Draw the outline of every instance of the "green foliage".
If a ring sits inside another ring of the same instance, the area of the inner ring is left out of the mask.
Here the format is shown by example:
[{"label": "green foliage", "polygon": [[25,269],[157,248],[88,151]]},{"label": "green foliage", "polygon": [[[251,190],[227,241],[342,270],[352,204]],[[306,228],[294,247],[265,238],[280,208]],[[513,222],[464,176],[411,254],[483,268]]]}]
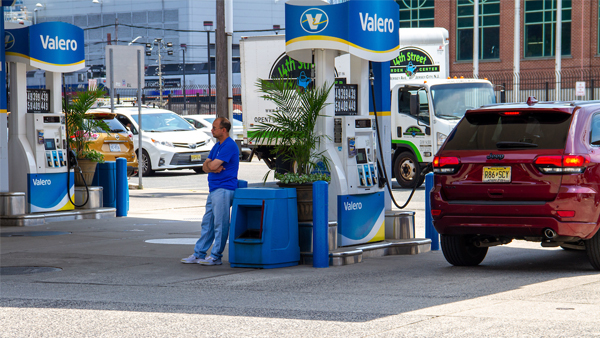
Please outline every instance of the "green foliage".
[{"label": "green foliage", "polygon": [[101,163],[104,162],[104,156],[100,153],[89,148],[91,142],[90,139],[94,134],[96,130],[101,130],[106,133],[110,133],[110,128],[103,120],[87,119],[86,112],[91,109],[96,100],[104,95],[103,90],[88,90],[78,92],[70,103],[63,99],[63,108],[67,118],[67,125],[69,136],[69,144],[70,148],[76,151],[78,159],[87,159]]},{"label": "green foliage", "polygon": [[285,174],[275,173],[275,179],[279,180],[281,183],[288,184],[295,184],[312,183],[318,181],[323,181],[330,182],[331,178],[329,175],[322,173],[308,174],[286,173]]},{"label": "green foliage", "polygon": [[[257,86],[262,98],[275,104],[278,108],[270,115],[271,121],[258,123],[252,131],[252,141],[272,145],[276,153],[283,157],[282,159],[295,164],[291,173],[306,175],[316,171],[329,170],[329,160],[323,152],[319,152],[319,146],[322,139],[329,137],[325,135],[319,135],[315,129],[318,117],[327,117],[320,113],[327,104],[327,98],[333,86],[326,83],[323,86],[304,90],[296,86],[295,81],[280,79],[268,80],[258,79]],[[268,176],[269,171],[265,176],[265,182]]]}]

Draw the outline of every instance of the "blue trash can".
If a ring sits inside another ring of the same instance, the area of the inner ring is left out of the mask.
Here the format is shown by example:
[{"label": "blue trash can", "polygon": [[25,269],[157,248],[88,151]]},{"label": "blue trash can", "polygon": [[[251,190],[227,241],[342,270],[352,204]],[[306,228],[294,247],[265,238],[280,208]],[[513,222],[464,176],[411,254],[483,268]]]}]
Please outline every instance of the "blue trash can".
[{"label": "blue trash can", "polygon": [[296,190],[288,188],[240,188],[235,191],[233,203],[229,245],[229,259],[231,267],[267,268],[277,268],[298,265],[300,258],[300,252],[298,236],[298,218],[297,213]]},{"label": "blue trash can", "polygon": [[103,206],[115,208],[116,206],[116,161],[107,161],[103,163],[98,163],[96,171],[94,177],[92,181],[92,186],[99,186],[103,187]]}]

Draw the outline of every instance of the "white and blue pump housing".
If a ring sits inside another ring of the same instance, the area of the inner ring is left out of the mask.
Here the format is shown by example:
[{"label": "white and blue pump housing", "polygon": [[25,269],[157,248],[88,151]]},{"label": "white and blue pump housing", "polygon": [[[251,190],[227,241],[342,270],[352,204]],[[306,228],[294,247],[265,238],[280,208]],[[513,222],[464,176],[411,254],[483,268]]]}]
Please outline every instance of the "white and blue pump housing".
[{"label": "white and blue pump housing", "polygon": [[[369,110],[370,96],[369,61],[376,61],[374,68],[387,67],[387,79],[378,83],[387,84],[387,88],[380,87],[374,92],[379,99],[382,93],[387,93],[387,106],[378,104],[386,100],[378,100],[377,109],[387,113],[389,121],[389,61],[398,56],[399,42],[398,26],[399,18],[398,4],[392,0],[354,0],[332,5],[316,0],[291,0],[286,3],[285,13],[286,33],[286,54],[301,62],[315,62],[315,86],[335,83],[335,57],[349,53],[347,84],[356,89],[350,91],[350,95],[356,95],[356,108],[351,114],[336,112],[335,99],[335,89],[331,91],[328,103],[317,123],[317,133],[330,136],[320,146],[330,160],[331,181],[329,187],[329,220],[338,222],[338,245],[344,246],[383,240],[385,236],[385,192],[378,184],[380,179],[377,161],[378,154],[375,121]],[[382,140],[382,145],[389,148],[390,142]]]}]

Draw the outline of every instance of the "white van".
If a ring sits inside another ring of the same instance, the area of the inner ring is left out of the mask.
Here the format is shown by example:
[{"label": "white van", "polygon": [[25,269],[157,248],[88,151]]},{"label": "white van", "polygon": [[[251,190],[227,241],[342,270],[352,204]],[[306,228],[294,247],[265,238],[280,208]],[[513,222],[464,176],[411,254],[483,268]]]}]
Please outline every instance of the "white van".
[{"label": "white van", "polygon": [[[142,107],[142,176],[150,176],[156,171],[165,170],[192,169],[199,173],[203,172],[202,166],[215,142],[203,132],[195,128],[180,116],[171,111],[163,109]],[[134,143],[137,154],[139,132],[138,113],[138,107],[133,106],[115,107],[116,118],[133,133]],[[98,108],[95,110],[104,109],[111,110],[108,108]]]}]

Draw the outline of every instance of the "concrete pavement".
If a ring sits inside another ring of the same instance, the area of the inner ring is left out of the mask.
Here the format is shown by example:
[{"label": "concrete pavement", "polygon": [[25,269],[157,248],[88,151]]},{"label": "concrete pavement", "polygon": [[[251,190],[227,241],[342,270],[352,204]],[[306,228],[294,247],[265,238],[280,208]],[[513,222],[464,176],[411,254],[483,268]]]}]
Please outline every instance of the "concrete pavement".
[{"label": "concrete pavement", "polygon": [[[537,244],[521,242],[491,249],[481,267],[461,268],[448,265],[439,251],[410,256],[390,256],[366,259],[359,264],[321,269],[303,266],[269,270],[231,268],[228,263],[211,267],[180,263],[179,259],[189,255],[198,236],[206,191],[189,189],[148,189],[140,191],[131,190],[130,213],[126,218],[69,221],[24,228],[0,228],[0,241],[1,288],[0,303],[0,337],[221,337],[274,336],[305,337],[310,336],[353,337],[376,336],[411,337],[542,337],[600,337],[600,274],[592,269],[583,252],[569,252],[559,249],[541,249]],[[28,272],[36,272],[33,267],[55,267],[58,271],[11,275],[8,267],[32,267]],[[54,231],[68,233],[50,236],[18,236],[33,231]],[[423,224],[417,211],[417,237],[422,236]],[[421,205],[417,196],[415,209]],[[179,244],[157,244],[171,241]]]}]

